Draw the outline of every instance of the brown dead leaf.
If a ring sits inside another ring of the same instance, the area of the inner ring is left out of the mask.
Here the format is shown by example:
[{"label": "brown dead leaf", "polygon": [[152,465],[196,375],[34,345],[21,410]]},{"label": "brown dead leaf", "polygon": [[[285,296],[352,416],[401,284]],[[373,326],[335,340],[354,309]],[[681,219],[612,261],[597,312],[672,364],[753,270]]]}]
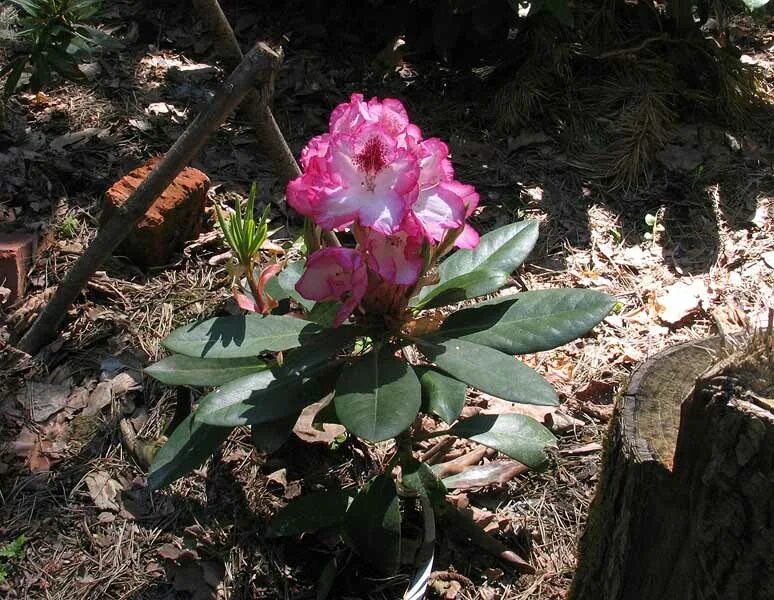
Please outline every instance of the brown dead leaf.
[{"label": "brown dead leaf", "polygon": [[176,562],[185,559],[198,560],[199,556],[195,550],[186,549],[182,549],[170,543],[163,544],[158,550],[158,553],[162,558]]},{"label": "brown dead leaf", "polygon": [[267,481],[274,483],[280,486],[285,490],[288,486],[287,477],[287,468],[282,468],[273,472],[267,476]]},{"label": "brown dead leaf", "polygon": [[595,453],[602,449],[602,445],[596,442],[592,442],[587,444],[559,451],[561,455],[568,456],[577,456]]},{"label": "brown dead leaf", "polygon": [[346,429],[343,425],[326,423],[313,424],[315,416],[327,403],[322,401],[313,404],[305,408],[301,413],[293,429],[294,434],[306,443],[319,443],[329,445],[333,443],[338,437],[346,433]]},{"label": "brown dead leaf", "polygon": [[583,427],[584,422],[558,410],[556,412],[547,414],[545,420],[546,426],[554,433],[560,434],[572,430]]},{"label": "brown dead leaf", "polygon": [[212,561],[195,561],[190,560],[183,560],[181,564],[172,565],[168,569],[168,573],[175,591],[189,593],[191,600],[215,600],[218,596],[217,591],[225,574],[225,569],[222,564]]},{"label": "brown dead leaf", "polygon": [[497,414],[516,413],[531,417],[541,423],[544,423],[547,415],[556,411],[558,407],[520,404],[506,401],[487,394],[481,393],[481,397],[486,399],[487,406],[481,412],[481,414]]},{"label": "brown dead leaf", "polygon": [[29,470],[34,473],[49,471],[53,461],[50,458],[46,453],[46,450],[50,447],[51,443],[38,438],[35,442],[30,451],[28,459],[28,463]]},{"label": "brown dead leaf", "polygon": [[117,398],[125,394],[130,391],[141,389],[141,377],[138,372],[124,371],[119,373],[109,380],[111,385],[111,389],[113,396]]},{"label": "brown dead leaf", "polygon": [[111,478],[109,474],[103,471],[93,471],[86,476],[85,481],[90,495],[96,507],[105,510],[118,511],[120,507],[117,501],[117,497],[119,492],[123,491],[123,486],[117,481]]},{"label": "brown dead leaf", "polygon": [[611,402],[613,398],[616,382],[608,380],[592,380],[582,387],[578,389],[575,393],[576,398],[582,402],[591,402],[607,404]]},{"label": "brown dead leaf", "polygon": [[20,401],[27,410],[32,420],[36,422],[41,422],[46,420],[54,414],[62,409],[67,403],[70,391],[70,386],[66,385],[36,382],[28,382],[24,390],[21,395]]},{"label": "brown dead leaf", "polygon": [[85,408],[88,404],[88,400],[90,395],[87,389],[83,387],[78,387],[71,392],[66,405],[68,409],[74,412]]},{"label": "brown dead leaf", "polygon": [[706,302],[709,297],[709,291],[706,283],[700,279],[696,279],[690,282],[680,281],[665,288],[656,294],[653,304],[653,309],[660,320],[671,325],[675,325],[699,310],[703,302]]},{"label": "brown dead leaf", "polygon": [[515,477],[528,471],[528,467],[515,461],[509,460],[496,460],[485,464],[474,466],[465,470],[461,473],[444,479],[444,485],[449,489],[464,490],[504,484]]},{"label": "brown dead leaf", "polygon": [[435,579],[430,586],[435,595],[443,600],[455,600],[462,589],[462,584],[455,580],[451,580]]},{"label": "brown dead leaf", "polygon": [[113,399],[113,385],[111,381],[105,381],[99,383],[91,393],[88,400],[88,404],[83,411],[83,415],[88,416],[96,416],[103,408],[111,403]]}]

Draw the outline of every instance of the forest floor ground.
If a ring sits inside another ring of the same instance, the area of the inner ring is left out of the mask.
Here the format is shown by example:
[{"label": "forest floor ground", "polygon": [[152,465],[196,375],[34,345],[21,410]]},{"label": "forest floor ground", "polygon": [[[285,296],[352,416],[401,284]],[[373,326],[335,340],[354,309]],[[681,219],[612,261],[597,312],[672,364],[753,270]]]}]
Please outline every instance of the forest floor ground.
[{"label": "forest floor ground", "polygon": [[[95,234],[104,191],[126,172],[169,147],[217,87],[218,72],[194,81],[167,77],[171,68],[190,62],[216,64],[206,30],[176,6],[111,2],[103,21],[128,43],[92,64],[90,82],[61,85],[37,94],[20,93],[10,103],[0,142],[0,231],[38,231],[41,239],[26,296],[13,306],[0,305],[0,443],[0,547],[24,534],[25,554],[0,560],[9,571],[0,591],[7,598],[91,599],[232,598],[314,598],[315,578],[334,542],[321,535],[300,540],[266,540],[261,536],[267,517],[327,472],[360,479],[371,460],[366,447],[347,442],[335,449],[324,440],[308,445],[295,438],[270,458],[256,453],[245,431],[236,431],[208,465],[152,496],[145,487],[145,469],[126,451],[119,422],[128,422],[141,439],[157,439],[175,411],[175,394],[141,374],[141,368],[165,355],[159,341],[175,327],[229,308],[230,284],[224,261],[225,248],[208,211],[206,232],[171,264],[145,273],[118,255],[104,265],[78,300],[56,340],[33,358],[1,344],[31,321],[52,289]],[[583,178],[561,147],[558,134],[533,123],[511,133],[493,129],[486,89],[471,89],[469,79],[429,59],[385,73],[364,53],[344,47],[331,51],[320,28],[277,19],[270,24],[272,36],[294,29],[285,45],[286,61],[277,83],[274,112],[294,152],[326,128],[329,111],[352,92],[400,98],[426,134],[448,140],[458,179],[475,185],[483,198],[473,223],[482,232],[525,217],[541,221],[540,239],[513,288],[584,287],[606,291],[618,300],[614,312],[585,339],[524,359],[547,377],[558,390],[569,426],[559,434],[559,448],[548,471],[520,476],[504,485],[458,493],[459,501],[475,507],[478,520],[533,564],[537,574],[517,576],[508,566],[440,533],[435,570],[462,574],[462,579],[440,573],[438,589],[450,599],[550,600],[564,598],[574,572],[576,546],[598,479],[602,441],[617,396],[632,369],[648,356],[676,343],[766,322],[774,288],[774,190],[772,129],[756,123],[733,131],[704,122],[680,122],[673,139],[652,164],[649,183],[635,190],[612,192]],[[222,128],[193,164],[212,178],[211,201],[232,204],[257,181],[261,202],[271,202],[275,243],[288,243],[298,224],[283,206],[283,192],[267,161],[260,157],[252,128],[238,114]],[[405,576],[381,580],[345,576],[336,593],[347,598],[398,598],[406,588]],[[774,33],[748,24],[745,56],[762,68],[764,89],[774,90]],[[241,41],[258,40],[269,25],[236,2],[228,11]],[[471,406],[496,407],[497,399],[471,392]],[[648,240],[650,214],[663,229]],[[94,392],[100,382],[108,382],[106,395]]]}]

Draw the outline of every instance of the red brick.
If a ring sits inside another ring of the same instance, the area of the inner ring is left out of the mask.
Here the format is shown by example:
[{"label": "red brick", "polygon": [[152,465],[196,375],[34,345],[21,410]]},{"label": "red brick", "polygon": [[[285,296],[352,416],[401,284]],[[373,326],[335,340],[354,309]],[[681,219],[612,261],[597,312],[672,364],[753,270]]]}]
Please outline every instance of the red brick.
[{"label": "red brick", "polygon": [[0,234],[0,286],[8,288],[12,291],[7,303],[12,303],[23,296],[26,287],[27,273],[31,266],[36,248],[37,238],[34,234],[22,233]]},{"label": "red brick", "polygon": [[[158,266],[168,263],[173,253],[180,251],[185,243],[200,234],[207,192],[211,181],[203,172],[193,168],[186,168],[177,176],[173,182],[152,205],[141,220],[118,249],[118,253],[125,255],[141,266]],[[112,186],[106,194],[100,221],[104,224],[114,213],[116,208],[122,205],[152,170],[160,158],[154,158],[142,166],[130,172]]]}]

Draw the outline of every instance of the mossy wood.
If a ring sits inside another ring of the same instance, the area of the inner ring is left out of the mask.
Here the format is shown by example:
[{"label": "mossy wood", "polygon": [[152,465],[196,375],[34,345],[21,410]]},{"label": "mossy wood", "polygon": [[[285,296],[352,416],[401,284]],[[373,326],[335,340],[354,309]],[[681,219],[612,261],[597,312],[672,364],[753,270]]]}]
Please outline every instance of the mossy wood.
[{"label": "mossy wood", "polygon": [[574,600],[760,600],[774,598],[774,421],[772,362],[771,350],[760,341],[750,344],[742,336],[723,342],[719,337],[682,344],[660,353],[637,369],[616,409],[604,453],[601,480],[580,545],[579,564],[569,599]]}]

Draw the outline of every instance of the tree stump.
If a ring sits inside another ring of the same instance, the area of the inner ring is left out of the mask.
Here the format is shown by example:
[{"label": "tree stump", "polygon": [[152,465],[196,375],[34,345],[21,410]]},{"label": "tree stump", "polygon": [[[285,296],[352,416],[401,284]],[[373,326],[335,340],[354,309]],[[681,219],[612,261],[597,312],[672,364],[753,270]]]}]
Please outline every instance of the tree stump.
[{"label": "tree stump", "polygon": [[715,338],[682,344],[664,351],[642,365],[633,374],[626,394],[619,400],[604,451],[601,479],[579,547],[579,562],[569,599],[574,600],[766,600],[774,599],[774,389],[772,337]]}]

